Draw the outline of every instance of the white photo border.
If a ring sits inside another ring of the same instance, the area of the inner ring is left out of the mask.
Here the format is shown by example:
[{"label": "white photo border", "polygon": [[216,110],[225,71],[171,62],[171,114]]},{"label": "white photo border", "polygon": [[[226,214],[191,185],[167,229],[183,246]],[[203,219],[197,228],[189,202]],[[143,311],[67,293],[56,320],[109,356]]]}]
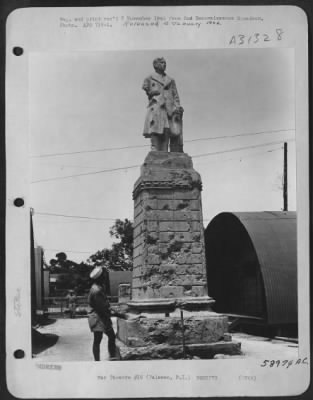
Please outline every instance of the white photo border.
[{"label": "white photo border", "polygon": [[[208,27],[206,35],[195,30],[190,34],[186,31],[181,35],[172,30],[156,36],[148,32],[144,36],[140,30],[132,31],[131,36],[116,28],[113,37],[92,31],[72,30],[65,35],[59,25],[61,17],[72,18],[76,16],[111,15],[180,15],[184,13],[200,15],[237,15],[248,16],[252,13],[263,18],[262,30],[272,32],[279,28],[284,31],[284,41],[262,43],[262,48],[283,47],[293,48],[295,52],[297,177],[298,259],[299,347],[299,358],[309,360],[310,351],[309,288],[309,185],[308,88],[308,28],[306,15],[300,8],[293,6],[180,6],[149,7],[127,6],[129,7],[43,8],[17,9],[9,15],[7,23],[6,76],[6,164],[7,168],[6,223],[6,361],[8,388],[14,396],[24,398],[97,398],[182,397],[242,396],[288,396],[303,393],[308,387],[310,380],[310,362],[286,369],[267,369],[260,366],[262,360],[239,359],[229,360],[147,361],[104,363],[84,362],[48,363],[56,367],[46,368],[32,358],[31,333],[30,227],[29,201],[31,175],[29,153],[29,141],[30,135],[28,110],[29,96],[29,55],[34,52],[102,51],[110,50],[195,49],[228,48],[231,37],[245,31],[247,36],[255,30],[253,22],[246,23],[226,24],[217,34],[215,26]],[[128,375],[142,374],[148,371],[152,375],[162,375],[166,370],[186,376],[207,375],[218,376],[218,380],[207,383],[185,381],[181,382],[159,380],[139,382],[133,380],[121,382],[96,379],[105,374]],[[241,375],[257,376],[256,382],[238,380]],[[13,357],[17,348],[25,351],[25,357],[20,359]],[[25,50],[19,57],[11,51],[17,45]],[[18,197],[24,200],[23,207],[17,207],[14,202]],[[252,48],[250,43],[243,43],[240,48]],[[167,41],[170,32],[171,42]]]}]

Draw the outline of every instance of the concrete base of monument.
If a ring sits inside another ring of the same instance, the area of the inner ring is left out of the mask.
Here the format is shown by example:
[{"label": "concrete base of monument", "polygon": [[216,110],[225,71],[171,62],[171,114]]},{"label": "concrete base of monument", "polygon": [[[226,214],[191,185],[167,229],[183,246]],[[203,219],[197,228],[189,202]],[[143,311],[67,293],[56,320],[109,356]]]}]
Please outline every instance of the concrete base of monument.
[{"label": "concrete base of monument", "polygon": [[231,336],[228,332],[228,318],[220,314],[210,311],[205,310],[201,311],[193,311],[183,310],[183,316],[181,310],[177,309],[169,315],[161,312],[135,314],[130,312],[126,314],[124,318],[117,318],[117,337],[122,344],[120,349],[122,359],[160,359],[169,357],[172,358],[182,358],[182,348],[183,342],[186,347],[186,354],[203,358],[212,358],[216,353],[229,354],[239,354],[240,348],[240,344],[231,342]]},{"label": "concrete base of monument", "polygon": [[214,299],[208,296],[197,297],[193,297],[189,297],[179,298],[155,298],[129,301],[127,304],[132,313],[136,314],[144,312],[152,312],[150,313],[158,312],[171,313],[179,308],[196,311],[201,310],[207,310],[211,311],[211,306],[215,303]]},{"label": "concrete base of monument", "polygon": [[183,346],[182,344],[178,345],[160,344],[157,345],[153,344],[148,346],[136,347],[127,346],[121,341],[117,340],[117,346],[119,349],[121,360],[153,360],[197,359],[213,359],[216,354],[235,355],[241,355],[241,344],[238,342],[234,342],[220,341],[215,343],[199,344],[190,344]]}]

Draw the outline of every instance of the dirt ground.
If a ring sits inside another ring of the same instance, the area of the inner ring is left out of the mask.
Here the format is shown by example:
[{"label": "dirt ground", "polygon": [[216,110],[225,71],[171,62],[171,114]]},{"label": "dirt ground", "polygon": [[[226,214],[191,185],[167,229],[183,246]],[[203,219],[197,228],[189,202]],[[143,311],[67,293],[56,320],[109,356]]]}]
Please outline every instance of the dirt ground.
[{"label": "dirt ground", "polygon": [[[92,348],[92,342],[93,336],[89,329],[87,318],[77,318],[73,319],[65,318],[59,318],[52,324],[36,328],[41,334],[57,335],[58,339],[54,345],[34,355],[36,359],[44,361],[56,362],[71,361],[93,361]],[[262,337],[254,336],[243,333],[232,333],[232,341],[241,342],[242,355],[231,357],[242,358],[283,359],[297,358],[298,354],[298,346],[296,343],[280,341]],[[101,345],[101,360],[108,360],[106,335],[104,335]],[[116,332],[116,318],[112,318],[113,325]]]}]

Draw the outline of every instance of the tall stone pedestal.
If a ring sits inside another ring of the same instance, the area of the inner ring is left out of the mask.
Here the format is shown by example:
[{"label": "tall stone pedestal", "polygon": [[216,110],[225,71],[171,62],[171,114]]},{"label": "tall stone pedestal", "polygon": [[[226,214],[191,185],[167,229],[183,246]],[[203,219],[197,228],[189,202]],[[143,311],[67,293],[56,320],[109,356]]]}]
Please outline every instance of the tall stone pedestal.
[{"label": "tall stone pedestal", "polygon": [[232,343],[230,336],[227,332],[228,324],[227,318],[212,311],[210,306],[215,302],[207,293],[205,256],[201,193],[202,185],[200,176],[193,168],[191,157],[183,153],[155,152],[148,153],[141,170],[141,175],[135,184],[133,194],[135,210],[134,215],[134,263],[132,283],[132,299],[128,304],[130,310],[126,319],[118,319],[118,336],[122,358],[127,359],[172,358],[182,358],[186,354],[203,358],[211,358],[217,353],[238,354],[241,345]]}]

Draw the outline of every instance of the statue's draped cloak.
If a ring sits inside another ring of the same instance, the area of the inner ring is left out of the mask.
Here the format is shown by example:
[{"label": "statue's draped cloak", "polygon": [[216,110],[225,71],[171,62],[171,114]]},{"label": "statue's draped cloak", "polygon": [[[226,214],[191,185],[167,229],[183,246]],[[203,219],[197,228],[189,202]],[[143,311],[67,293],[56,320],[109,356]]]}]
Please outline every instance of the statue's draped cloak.
[{"label": "statue's draped cloak", "polygon": [[[149,101],[148,108],[145,120],[143,135],[148,138],[153,134],[163,134],[166,129],[170,129],[169,120],[172,116],[175,110],[180,107],[180,102],[176,86],[175,81],[167,75],[161,75],[157,73],[153,73],[145,79],[142,87],[146,92],[149,97]],[[158,91],[160,95],[149,95],[154,91]]]}]

